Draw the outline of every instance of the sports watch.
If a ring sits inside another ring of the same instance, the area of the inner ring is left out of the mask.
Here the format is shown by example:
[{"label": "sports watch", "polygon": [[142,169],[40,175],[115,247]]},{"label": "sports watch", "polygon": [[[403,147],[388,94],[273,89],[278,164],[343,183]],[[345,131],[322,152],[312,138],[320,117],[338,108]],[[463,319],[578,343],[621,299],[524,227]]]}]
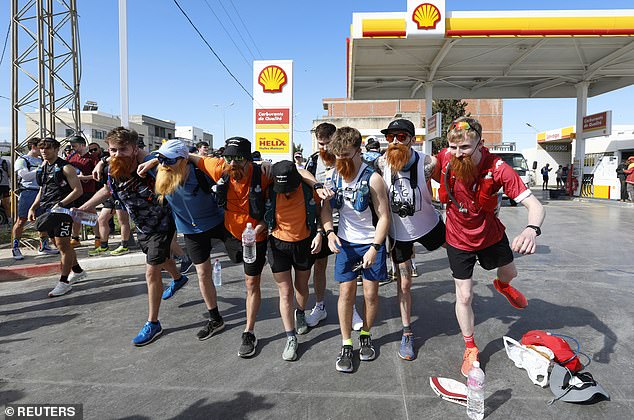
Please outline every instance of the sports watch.
[{"label": "sports watch", "polygon": [[527,225],[526,228],[530,228],[534,230],[536,232],[536,236],[540,236],[541,234],[541,228],[539,226],[533,225]]},{"label": "sports watch", "polygon": [[377,251],[379,251],[382,245],[377,243],[372,243],[371,246]]}]

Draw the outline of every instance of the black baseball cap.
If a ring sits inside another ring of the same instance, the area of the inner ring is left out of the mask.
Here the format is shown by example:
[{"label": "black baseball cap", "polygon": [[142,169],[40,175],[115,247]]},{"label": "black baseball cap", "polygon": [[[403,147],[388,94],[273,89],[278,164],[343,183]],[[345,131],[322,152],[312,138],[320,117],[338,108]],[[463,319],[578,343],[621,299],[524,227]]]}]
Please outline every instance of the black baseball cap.
[{"label": "black baseball cap", "polygon": [[233,137],[226,140],[225,146],[222,156],[240,156],[250,161],[252,160],[251,146],[251,142],[245,138],[239,137]]},{"label": "black baseball cap", "polygon": [[380,142],[374,137],[371,136],[367,138],[366,143],[366,150],[380,150]]},{"label": "black baseball cap", "polygon": [[381,134],[386,134],[397,131],[404,131],[408,132],[411,136],[415,136],[415,129],[414,125],[411,121],[404,119],[396,119],[390,123],[386,129],[381,130]]},{"label": "black baseball cap", "polygon": [[275,193],[289,193],[296,190],[302,182],[302,178],[297,169],[296,164],[288,160],[284,160],[274,164],[272,167],[273,189]]},{"label": "black baseball cap", "polygon": [[86,145],[87,143],[86,139],[83,137],[79,135],[75,135],[71,137],[68,140],[69,143],[78,143]]}]

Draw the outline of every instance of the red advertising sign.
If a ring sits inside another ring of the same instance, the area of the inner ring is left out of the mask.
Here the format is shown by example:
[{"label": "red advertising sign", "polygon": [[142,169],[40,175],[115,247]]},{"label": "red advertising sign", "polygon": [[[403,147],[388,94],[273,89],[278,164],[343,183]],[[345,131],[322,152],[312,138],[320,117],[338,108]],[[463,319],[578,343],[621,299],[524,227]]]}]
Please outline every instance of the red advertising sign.
[{"label": "red advertising sign", "polygon": [[289,124],[289,108],[267,108],[265,109],[256,109],[255,122],[256,126],[261,125],[270,125]]},{"label": "red advertising sign", "polygon": [[608,119],[607,115],[608,111],[590,115],[583,117],[583,131],[590,131],[602,129],[606,128]]}]

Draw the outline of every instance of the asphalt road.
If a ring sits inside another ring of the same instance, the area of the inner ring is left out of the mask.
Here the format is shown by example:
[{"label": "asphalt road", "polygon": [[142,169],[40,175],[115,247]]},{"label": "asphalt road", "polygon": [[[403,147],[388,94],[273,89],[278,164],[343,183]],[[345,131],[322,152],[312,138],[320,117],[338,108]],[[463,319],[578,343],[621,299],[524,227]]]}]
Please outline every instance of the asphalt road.
[{"label": "asphalt road", "polygon": [[[405,419],[466,418],[465,408],[438,399],[429,386],[429,376],[440,376],[463,380],[459,372],[464,345],[454,315],[454,291],[444,249],[427,254],[418,248],[417,262],[421,276],[415,279],[413,290],[413,326],[417,359],[407,363],[396,356],[401,334],[395,283],[380,287],[380,313],[372,335],[379,354],[375,361],[356,363],[353,374],[336,373],[334,363],[341,345],[336,310],[337,289],[328,270],[327,321],[300,337],[299,361],[286,362],[281,359],[285,338],[278,310],[277,290],[267,265],[262,280],[262,304],[255,329],[260,346],[251,360],[236,356],[245,319],[242,267],[230,265],[222,254],[224,284],[219,291],[219,305],[227,326],[225,331],[202,343],[194,337],[207,316],[194,273],[185,288],[160,306],[164,335],[148,347],[136,348],[129,343],[147,318],[147,300],[143,266],[120,267],[94,272],[67,296],[50,300],[46,295],[57,280],[50,277],[0,284],[0,405],[22,403],[82,403],[84,418],[97,419],[115,418],[300,419]],[[515,310],[492,288],[494,273],[475,268],[476,339],[487,376],[486,418],[634,419],[633,352],[634,312],[632,284],[634,277],[634,207],[600,202],[544,201],[547,217],[535,256],[518,256],[516,260],[520,275],[514,284],[529,297],[529,307],[522,311]],[[586,406],[562,402],[546,405],[553,393],[532,384],[524,371],[516,368],[506,356],[501,339],[505,335],[518,339],[530,329],[544,329],[576,337],[593,361],[587,369],[611,393],[611,399]],[[502,215],[511,239],[526,223],[526,209],[503,206]]]}]

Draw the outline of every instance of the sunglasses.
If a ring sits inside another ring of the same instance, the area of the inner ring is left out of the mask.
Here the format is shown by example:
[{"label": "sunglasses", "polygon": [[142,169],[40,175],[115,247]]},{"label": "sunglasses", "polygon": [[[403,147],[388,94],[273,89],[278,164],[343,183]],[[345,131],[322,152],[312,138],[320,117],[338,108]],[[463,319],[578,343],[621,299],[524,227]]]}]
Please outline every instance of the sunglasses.
[{"label": "sunglasses", "polygon": [[471,124],[475,124],[475,122],[476,121],[467,119],[462,121],[452,123],[449,128],[449,131],[455,130],[458,131],[462,131],[471,130],[475,131],[478,135],[480,137],[481,137],[481,133],[478,129],[474,128]]},{"label": "sunglasses", "polygon": [[157,159],[160,164],[168,165],[170,166],[175,164],[181,159],[183,159],[183,157],[172,158],[168,158],[164,156],[160,155],[158,155]]},{"label": "sunglasses", "polygon": [[406,141],[410,137],[408,134],[402,133],[395,134],[391,133],[389,133],[385,135],[386,140],[391,143],[392,142],[396,139],[398,142],[402,143]]},{"label": "sunglasses", "polygon": [[98,149],[94,148],[93,149],[89,149],[89,152],[93,153],[97,153],[98,151]]},{"label": "sunglasses", "polygon": [[226,155],[222,157],[225,159],[223,160],[228,163],[232,161],[239,162],[241,162],[245,160],[245,157],[241,156],[236,156]]}]

